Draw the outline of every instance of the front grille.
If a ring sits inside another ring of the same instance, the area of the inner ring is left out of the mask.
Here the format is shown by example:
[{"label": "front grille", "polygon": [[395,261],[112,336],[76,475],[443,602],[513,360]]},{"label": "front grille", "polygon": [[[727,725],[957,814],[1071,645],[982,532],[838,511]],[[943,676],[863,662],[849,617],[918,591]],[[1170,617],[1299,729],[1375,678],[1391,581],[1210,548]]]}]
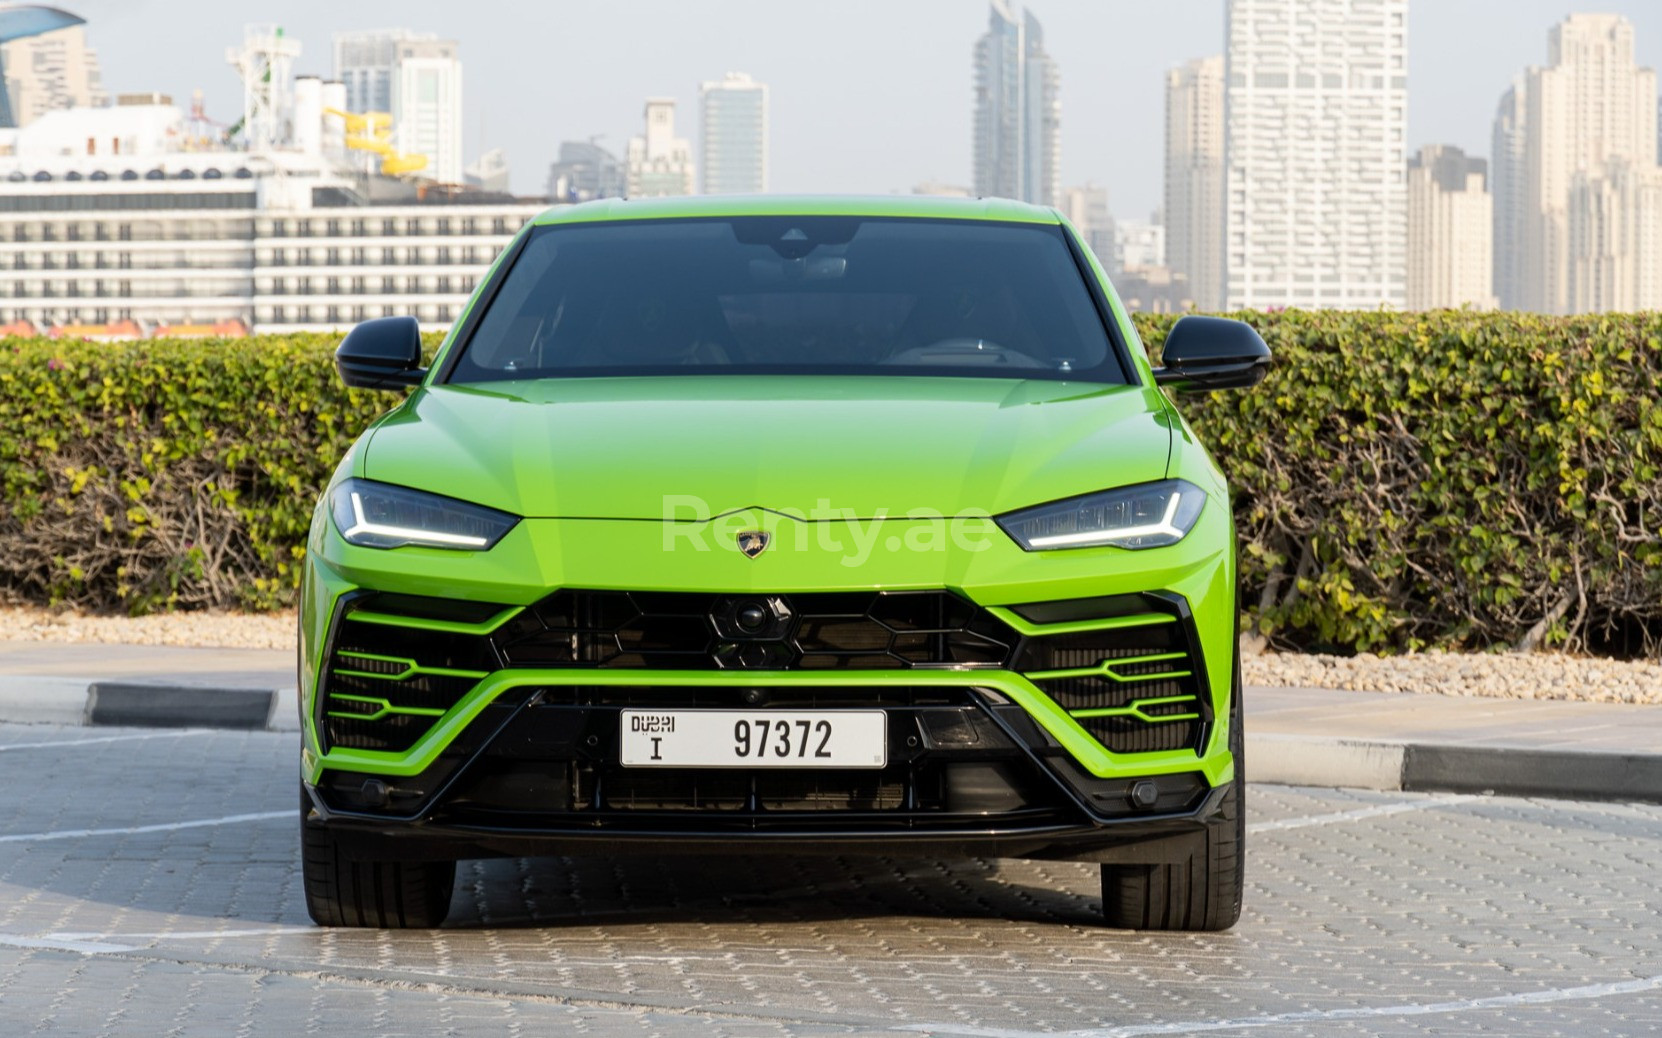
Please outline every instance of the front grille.
[{"label": "front grille", "polygon": [[1135,753],[1200,749],[1211,711],[1187,612],[1179,602],[1156,595],[1140,596],[1145,612],[1131,615],[1117,599],[1112,614],[1122,625],[1101,630],[1029,638],[1023,643],[1016,666],[1043,692],[1072,716],[1076,722],[1112,753]]},{"label": "front grille", "polygon": [[[402,752],[413,746],[435,722],[499,664],[489,642],[468,634],[385,623],[388,595],[350,602],[339,623],[322,680],[319,719],[325,747]],[[446,620],[408,607],[427,600],[400,599],[401,614],[389,614],[396,620],[415,612],[422,619]]]},{"label": "front grille", "polygon": [[1009,627],[963,597],[945,591],[770,594],[714,594],[562,590],[532,606],[499,629],[494,639],[509,667],[586,667],[700,670],[892,669],[1005,666],[1017,644],[1017,636]]},{"label": "front grille", "polygon": [[[391,595],[363,594],[345,604],[322,678],[317,721],[326,747],[405,752],[487,675],[504,668],[697,670],[1010,669],[1021,673],[1112,753],[1139,753],[1201,748],[1212,712],[1192,626],[1182,599],[1154,593],[1016,606],[1015,613],[1046,623],[1106,622],[1106,629],[1024,638],[990,612],[949,591],[847,592],[768,595],[601,591],[566,589],[516,612],[513,607]],[[919,686],[749,688],[737,683],[730,687],[549,686],[543,693],[547,702],[579,706],[664,708],[677,706],[914,707],[962,702],[963,691]]]}]

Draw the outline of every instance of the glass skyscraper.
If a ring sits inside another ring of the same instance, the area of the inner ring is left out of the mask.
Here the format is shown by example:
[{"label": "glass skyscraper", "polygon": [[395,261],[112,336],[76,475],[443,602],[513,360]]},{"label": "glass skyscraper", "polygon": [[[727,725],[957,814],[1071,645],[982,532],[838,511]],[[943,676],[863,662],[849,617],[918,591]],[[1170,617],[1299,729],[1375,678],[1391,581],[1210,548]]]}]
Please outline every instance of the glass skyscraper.
[{"label": "glass skyscraper", "polygon": [[974,54],[976,101],[974,132],[974,187],[976,195],[1007,197],[1044,205],[1057,205],[1060,149],[1059,75],[1056,65],[1043,48],[1043,28],[1030,11],[1019,17],[1007,0],[991,0],[988,32],[977,41]]},{"label": "glass skyscraper", "polygon": [[746,74],[733,72],[720,81],[702,83],[701,88],[701,141],[702,191],[707,194],[758,193],[766,191],[768,184],[768,88]]}]

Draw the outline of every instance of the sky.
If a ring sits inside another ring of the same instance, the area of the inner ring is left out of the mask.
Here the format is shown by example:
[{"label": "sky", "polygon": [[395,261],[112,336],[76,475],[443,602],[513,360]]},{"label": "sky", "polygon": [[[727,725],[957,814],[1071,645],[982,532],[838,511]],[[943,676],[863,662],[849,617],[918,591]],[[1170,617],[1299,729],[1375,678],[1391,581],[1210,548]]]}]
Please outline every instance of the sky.
[{"label": "sky", "polygon": [[[771,190],[797,192],[896,192],[929,180],[966,185],[971,181],[972,47],[988,20],[986,0],[446,0],[58,0],[84,18],[109,92],[161,91],[186,106],[193,89],[203,89],[209,115],[229,124],[241,114],[240,84],[224,56],[250,21],[276,22],[303,44],[297,72],[329,76],[332,32],[403,26],[459,40],[464,69],[465,154],[469,162],[489,146],[506,149],[515,192],[540,195],[560,140],[596,137],[617,154],[640,129],[643,98],[661,94],[679,99],[678,131],[696,143],[698,84],[732,71],[746,71],[771,87]],[[1091,182],[1108,187],[1110,207],[1119,218],[1145,219],[1161,202],[1165,70],[1224,48],[1224,0],[1030,0],[1061,73],[1063,185]],[[1662,65],[1662,1],[1602,0],[1580,8],[1571,0],[1411,0],[1409,19],[1409,145],[1453,144],[1487,157],[1491,122],[1500,94],[1525,66],[1545,63],[1547,30],[1572,9],[1623,13],[1635,24],[1641,65]]]}]

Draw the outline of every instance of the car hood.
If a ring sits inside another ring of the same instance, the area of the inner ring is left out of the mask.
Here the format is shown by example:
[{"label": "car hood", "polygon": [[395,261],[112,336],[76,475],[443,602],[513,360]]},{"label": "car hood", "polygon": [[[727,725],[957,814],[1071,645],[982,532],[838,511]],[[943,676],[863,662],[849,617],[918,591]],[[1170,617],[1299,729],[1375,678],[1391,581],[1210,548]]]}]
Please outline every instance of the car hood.
[{"label": "car hood", "polygon": [[526,517],[661,519],[703,518],[753,506],[811,518],[991,514],[1104,488],[1161,479],[1166,473],[1173,432],[1158,390],[1137,387],[978,378],[867,378],[728,375],[544,380],[423,388],[372,431],[359,475],[477,502]]}]

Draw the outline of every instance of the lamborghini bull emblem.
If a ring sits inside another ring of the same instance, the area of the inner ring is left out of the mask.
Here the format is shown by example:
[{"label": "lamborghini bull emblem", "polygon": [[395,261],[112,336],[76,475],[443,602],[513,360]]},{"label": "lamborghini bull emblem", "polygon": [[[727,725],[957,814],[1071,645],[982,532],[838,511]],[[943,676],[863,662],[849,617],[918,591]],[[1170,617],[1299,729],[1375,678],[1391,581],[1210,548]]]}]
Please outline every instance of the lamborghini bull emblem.
[{"label": "lamborghini bull emblem", "polygon": [[749,558],[754,558],[766,550],[771,541],[771,535],[764,531],[744,531],[737,534],[737,546],[742,553]]}]

